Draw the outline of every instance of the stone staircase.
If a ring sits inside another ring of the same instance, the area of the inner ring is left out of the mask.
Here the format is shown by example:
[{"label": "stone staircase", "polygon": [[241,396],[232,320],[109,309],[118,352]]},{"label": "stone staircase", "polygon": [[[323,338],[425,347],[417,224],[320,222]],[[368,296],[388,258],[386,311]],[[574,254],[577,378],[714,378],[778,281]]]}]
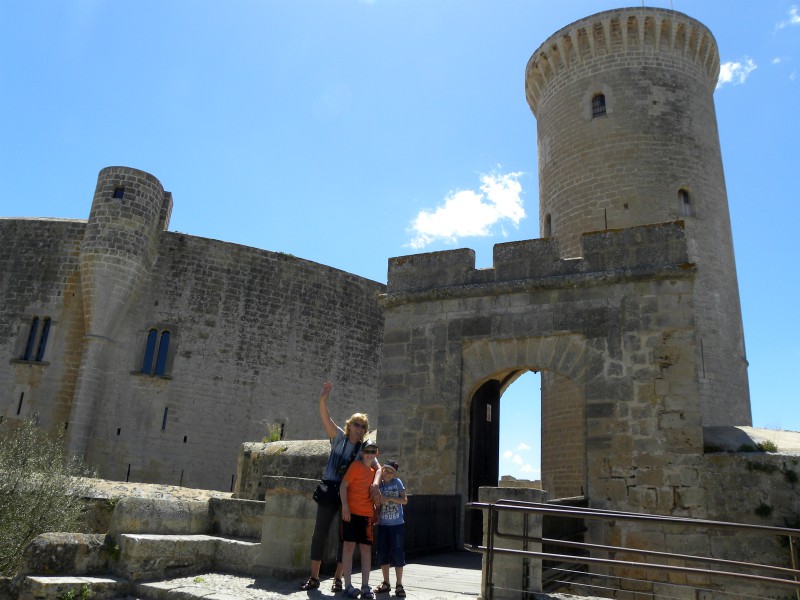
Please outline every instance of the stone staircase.
[{"label": "stone staircase", "polygon": [[136,582],[159,580],[211,571],[250,575],[257,570],[261,534],[262,502],[228,499],[216,499],[206,503],[143,500],[127,497],[115,508],[108,534],[42,534],[27,548],[22,573],[13,581],[11,598],[18,600],[110,600],[125,598],[145,598]]}]

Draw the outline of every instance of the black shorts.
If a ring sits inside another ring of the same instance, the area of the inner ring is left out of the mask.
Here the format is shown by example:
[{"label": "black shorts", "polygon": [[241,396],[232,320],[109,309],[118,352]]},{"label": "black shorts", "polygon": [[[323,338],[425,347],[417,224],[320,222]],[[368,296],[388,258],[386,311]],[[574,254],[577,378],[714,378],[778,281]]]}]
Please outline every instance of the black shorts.
[{"label": "black shorts", "polygon": [[341,537],[342,541],[371,545],[372,543],[372,526],[370,523],[370,517],[358,515],[351,515],[351,520],[348,522],[342,520],[341,525]]}]

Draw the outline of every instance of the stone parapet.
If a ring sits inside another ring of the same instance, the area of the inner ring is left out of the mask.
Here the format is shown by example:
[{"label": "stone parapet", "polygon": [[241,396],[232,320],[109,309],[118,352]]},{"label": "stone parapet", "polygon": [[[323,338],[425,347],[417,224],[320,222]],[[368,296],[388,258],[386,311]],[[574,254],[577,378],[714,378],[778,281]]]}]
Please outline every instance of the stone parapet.
[{"label": "stone parapet", "polygon": [[617,280],[638,278],[661,279],[695,273],[695,267],[688,262],[683,221],[587,233],[582,236],[582,259],[559,259],[558,244],[555,239],[538,239],[495,245],[493,269],[475,269],[475,256],[472,250],[456,250],[390,258],[387,293],[380,297],[384,305],[402,303],[402,294],[418,294],[425,292],[443,298],[459,295],[476,296],[486,293],[486,285],[501,286],[510,292],[533,288],[555,288],[607,284]]},{"label": "stone parapet", "polygon": [[575,77],[591,70],[595,62],[599,60],[606,64],[616,59],[623,64],[636,61],[640,64],[646,61],[680,61],[706,75],[708,88],[712,91],[717,81],[720,66],[719,53],[713,35],[702,23],[677,11],[649,8],[631,8],[606,11],[578,20],[554,33],[532,55],[526,69],[526,95],[532,110],[536,115],[540,98],[546,88],[559,78]]},{"label": "stone parapet", "polygon": [[[309,572],[311,539],[314,528],[317,506],[311,497],[319,480],[290,477],[274,477],[268,476],[263,478],[265,491],[265,508],[258,566],[259,572],[266,575],[281,577],[301,577]],[[335,519],[331,526],[324,553],[323,566],[335,565],[337,547],[339,543],[338,529],[340,520]]]}]

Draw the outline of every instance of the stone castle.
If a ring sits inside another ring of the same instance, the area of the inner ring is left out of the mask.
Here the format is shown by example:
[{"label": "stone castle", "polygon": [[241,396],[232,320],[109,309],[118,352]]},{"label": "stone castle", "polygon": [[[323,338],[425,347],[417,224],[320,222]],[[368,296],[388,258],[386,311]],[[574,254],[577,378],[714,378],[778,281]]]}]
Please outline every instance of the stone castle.
[{"label": "stone castle", "polygon": [[0,367],[1,413],[3,420],[20,419],[36,412],[45,428],[65,429],[72,453],[83,454],[103,478],[232,490],[239,445],[245,440],[263,439],[270,424],[281,426],[283,436],[294,440],[319,436],[319,419],[315,412],[319,383],[326,378],[337,380],[337,411],[349,414],[364,407],[375,413],[383,317],[375,296],[385,290],[384,285],[288,255],[167,231],[173,200],[152,175],[132,169],[111,166],[100,173],[88,220],[0,219],[0,294],[0,351],[6,359]]},{"label": "stone castle", "polygon": [[[582,495],[593,508],[753,522],[759,504],[773,506],[769,523],[797,521],[800,505],[790,481],[798,460],[779,453],[753,458],[724,453],[726,440],[740,440],[751,424],[747,371],[732,238],[713,97],[720,59],[714,37],[704,25],[680,12],[633,7],[600,13],[572,23],[552,35],[531,56],[525,72],[526,95],[539,127],[540,239],[495,245],[492,269],[475,269],[474,252],[466,249],[390,258],[386,286],[299,258],[166,231],[173,200],[152,175],[118,166],[101,170],[88,220],[0,219],[0,288],[4,301],[0,310],[2,416],[10,421],[38,411],[43,426],[66,429],[71,450],[98,465],[102,477],[232,490],[240,442],[263,437],[266,422],[281,424],[286,439],[319,438],[316,396],[322,378],[337,380],[335,412],[343,417],[358,409],[371,413],[383,453],[401,457],[415,493],[476,499],[479,486],[497,486],[500,395],[528,369],[542,372],[542,480],[551,499]],[[589,531],[589,539],[600,544],[634,535],[624,524]],[[659,540],[665,550],[682,540]],[[753,471],[751,460],[772,466]]]}]

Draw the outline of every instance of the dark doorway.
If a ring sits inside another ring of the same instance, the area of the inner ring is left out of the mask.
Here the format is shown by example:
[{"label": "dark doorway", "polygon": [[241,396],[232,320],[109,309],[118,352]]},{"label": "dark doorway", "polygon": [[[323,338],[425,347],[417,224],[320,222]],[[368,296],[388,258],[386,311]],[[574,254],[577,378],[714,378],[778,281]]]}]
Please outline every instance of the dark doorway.
[{"label": "dark doorway", "polygon": [[[501,382],[497,380],[489,380],[476,391],[471,401],[470,418],[469,490],[469,501],[478,501],[478,489],[482,486],[497,486],[499,477],[498,464],[500,433],[500,422],[499,415],[501,388]],[[482,511],[469,510],[466,517],[464,538],[466,543],[474,545],[481,545],[483,533]]]}]

